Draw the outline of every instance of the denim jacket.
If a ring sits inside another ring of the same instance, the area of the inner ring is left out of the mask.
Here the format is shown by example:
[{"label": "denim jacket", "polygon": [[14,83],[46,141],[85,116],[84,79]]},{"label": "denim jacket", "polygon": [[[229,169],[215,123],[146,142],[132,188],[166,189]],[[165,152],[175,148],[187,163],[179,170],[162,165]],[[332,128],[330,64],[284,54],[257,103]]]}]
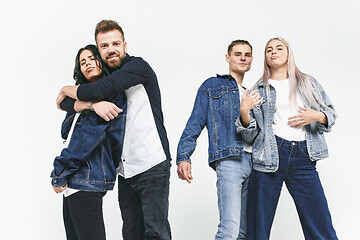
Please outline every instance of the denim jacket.
[{"label": "denim jacket", "polygon": [[234,78],[229,75],[217,75],[217,77],[213,77],[206,80],[200,87],[197,93],[192,113],[188,121],[180,139],[177,150],[177,164],[183,161],[191,162],[190,157],[194,151],[196,146],[196,141],[205,125],[208,131],[209,144],[208,153],[208,163],[214,169],[214,161],[232,156],[241,156],[244,152],[240,134],[236,133],[235,122],[240,113],[240,102],[238,86]]},{"label": "denim jacket", "polygon": [[[105,191],[113,189],[117,175],[116,168],[119,164],[121,155],[124,136],[126,115],[126,99],[125,94],[121,93],[116,97],[115,104],[124,111],[114,119],[109,122],[105,121],[94,112],[89,112],[89,114],[81,114],[74,128],[68,147],[63,149],[60,156],[57,156],[54,161],[54,169],[51,174],[52,184],[56,187],[63,186],[67,184],[70,188],[88,191]],[[74,114],[68,113],[62,125],[62,133],[63,139],[67,137],[72,121]]]},{"label": "denim jacket", "polygon": [[[274,88],[270,85],[270,98],[267,96],[264,82],[261,82],[253,88],[258,89],[259,93],[264,99],[262,103],[252,109],[250,113],[251,117],[249,126],[245,128],[241,123],[241,116],[237,119],[236,124],[237,130],[241,135],[245,142],[253,143],[253,153],[252,155],[253,169],[264,172],[273,172],[277,171],[279,164],[279,159],[277,145],[272,126],[275,112],[276,92]],[[305,126],[306,135],[305,136],[309,156],[312,161],[316,161],[328,157],[328,149],[323,132],[330,132],[332,127],[335,123],[337,115],[329,98],[320,84],[312,77],[308,75],[307,76],[312,83],[316,91],[318,91],[324,102],[330,109],[322,109],[321,111],[326,115],[327,121],[327,125],[324,125],[317,121]],[[309,107],[309,103],[305,103],[305,107]]]}]

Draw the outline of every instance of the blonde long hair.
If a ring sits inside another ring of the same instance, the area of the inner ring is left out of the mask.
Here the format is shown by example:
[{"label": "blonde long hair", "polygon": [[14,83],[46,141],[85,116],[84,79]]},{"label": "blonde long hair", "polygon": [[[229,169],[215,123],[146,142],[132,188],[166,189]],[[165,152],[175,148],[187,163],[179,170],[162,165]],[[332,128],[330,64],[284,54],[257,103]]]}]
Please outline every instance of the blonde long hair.
[{"label": "blonde long hair", "polygon": [[[272,38],[266,43],[265,48],[265,55],[266,53],[266,47],[270,42],[274,40],[278,40],[282,42],[286,47],[288,51],[287,67],[287,71],[289,78],[290,91],[289,98],[290,103],[295,106],[297,105],[296,100],[297,93],[301,97],[305,105],[309,105],[313,107],[317,110],[326,109],[330,109],[325,104],[319,91],[315,88],[313,80],[307,75],[300,71],[296,65],[294,59],[292,51],[289,44],[285,39],[278,37]],[[264,71],[262,77],[257,81],[255,85],[263,81],[265,85],[267,94],[269,97],[270,89],[269,84],[269,80],[271,76],[271,70],[269,66],[266,61],[266,58],[264,58]]]}]

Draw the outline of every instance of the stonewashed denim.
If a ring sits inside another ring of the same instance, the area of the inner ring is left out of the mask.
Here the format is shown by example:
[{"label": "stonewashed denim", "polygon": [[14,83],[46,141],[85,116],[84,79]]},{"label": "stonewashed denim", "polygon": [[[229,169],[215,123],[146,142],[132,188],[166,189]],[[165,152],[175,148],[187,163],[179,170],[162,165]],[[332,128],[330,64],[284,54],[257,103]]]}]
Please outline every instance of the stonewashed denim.
[{"label": "stonewashed denim", "polygon": [[237,134],[235,127],[235,122],[240,113],[239,109],[240,105],[239,91],[238,86],[234,78],[229,75],[219,75],[208,79],[202,84],[198,90],[192,113],[187,123],[179,142],[177,150],[177,163],[184,161],[192,162],[190,158],[196,147],[196,141],[205,125],[208,131],[209,144],[208,155],[208,163],[214,169],[214,161],[232,156],[240,156],[244,154],[243,146],[240,134]]},{"label": "stonewashed denim", "polygon": [[251,154],[246,151],[241,160],[229,158],[223,159],[216,162],[217,184],[218,205],[220,222],[218,226],[218,231],[215,237],[215,240],[226,240],[245,239],[247,224],[247,199],[249,180],[251,169]]},{"label": "stonewashed denim", "polygon": [[285,182],[286,186],[294,201],[306,240],[334,240],[338,239],[334,230],[328,206],[316,167],[316,162],[310,160],[306,142],[288,141],[276,136],[280,162],[278,170],[274,173],[266,173],[258,171],[252,171],[248,195],[248,229],[246,237],[247,240],[265,240],[269,239],[271,229],[283,182]]},{"label": "stonewashed denim", "polygon": [[[68,147],[63,149],[60,156],[57,156],[54,161],[54,169],[51,174],[52,184],[57,187],[68,184],[68,187],[75,189],[90,191],[101,191],[112,190],[114,186],[117,174],[116,169],[119,163],[121,155],[124,137],[126,114],[126,99],[125,94],[121,93],[112,101],[124,111],[110,122],[106,122],[94,112],[90,112],[87,114],[82,114],[79,118],[72,135]],[[71,114],[67,114],[67,116],[62,127],[62,134],[66,136],[69,128]]]},{"label": "stonewashed denim", "polygon": [[171,229],[168,221],[169,193],[169,186],[170,170],[171,164],[170,160],[166,160],[142,173],[130,178],[126,179],[119,175],[118,178],[118,186],[119,204],[121,211],[123,222],[123,229],[122,231],[124,240],[171,240]]},{"label": "stonewashed denim", "polygon": [[[253,169],[264,172],[275,172],[279,166],[279,157],[275,137],[272,126],[275,112],[276,92],[274,88],[270,85],[270,93],[268,99],[264,83],[261,82],[253,88],[258,90],[260,94],[264,99],[262,103],[250,111],[251,118],[249,126],[245,128],[241,123],[241,116],[237,119],[236,124],[237,131],[241,134],[242,139],[247,142],[253,143],[253,153],[252,155]],[[320,84],[312,77],[308,75],[316,91],[318,91],[324,102],[330,109],[324,109],[320,110],[327,116],[327,124],[326,126],[318,122],[315,122],[305,126],[307,148],[309,152],[309,156],[312,161],[316,161],[328,157],[328,149],[323,132],[330,132],[332,127],[335,123],[337,115],[329,98]],[[305,107],[309,107],[309,103],[305,103]]]}]

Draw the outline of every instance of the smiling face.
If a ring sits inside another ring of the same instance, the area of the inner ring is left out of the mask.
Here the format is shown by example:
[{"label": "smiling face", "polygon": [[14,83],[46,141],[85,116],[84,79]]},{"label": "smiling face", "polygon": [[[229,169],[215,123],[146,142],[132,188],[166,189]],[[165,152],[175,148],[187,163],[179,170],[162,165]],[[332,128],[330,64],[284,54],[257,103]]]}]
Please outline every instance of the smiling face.
[{"label": "smiling face", "polygon": [[245,44],[238,44],[234,46],[233,46],[231,51],[230,54],[226,54],[226,60],[229,64],[229,70],[230,74],[232,73],[239,74],[243,74],[248,71],[250,70],[251,65],[253,58],[251,48],[249,45]]},{"label": "smiling face", "polygon": [[271,69],[277,69],[285,67],[287,67],[288,57],[288,52],[287,48],[283,42],[279,40],[276,39],[271,41],[267,44],[265,51],[265,54],[266,62]]},{"label": "smiling face", "polygon": [[87,80],[91,82],[97,81],[99,79],[102,72],[102,71],[99,66],[99,63],[95,58],[93,54],[90,50],[86,49],[80,53],[79,58],[80,65],[80,69],[82,73]]},{"label": "smiling face", "polygon": [[118,68],[121,64],[122,60],[125,58],[127,49],[127,44],[124,40],[123,35],[119,32],[121,31],[114,29],[116,30],[112,30],[105,32],[99,32],[96,37],[96,40],[99,51],[102,59],[110,68],[114,69]]}]

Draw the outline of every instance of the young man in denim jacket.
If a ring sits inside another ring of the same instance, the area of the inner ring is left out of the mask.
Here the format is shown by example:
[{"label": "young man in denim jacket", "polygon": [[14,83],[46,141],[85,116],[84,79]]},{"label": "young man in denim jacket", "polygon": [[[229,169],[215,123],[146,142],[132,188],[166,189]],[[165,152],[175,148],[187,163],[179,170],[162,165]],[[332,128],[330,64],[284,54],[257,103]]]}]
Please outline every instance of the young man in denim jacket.
[{"label": "young man in denim jacket", "polygon": [[192,179],[191,168],[191,161],[190,156],[194,152],[196,145],[196,141],[202,130],[206,126],[208,131],[209,141],[209,165],[217,172],[217,184],[218,204],[220,217],[220,221],[215,239],[244,239],[246,232],[246,208],[248,181],[251,171],[251,146],[243,142],[239,134],[237,134],[235,127],[235,122],[240,113],[240,97],[243,95],[251,96],[246,104],[255,104],[260,98],[258,92],[253,92],[249,93],[242,86],[243,79],[246,72],[250,70],[252,59],[252,48],[249,42],[244,40],[235,40],[228,47],[228,52],[226,55],[226,60],[229,64],[229,74],[209,78],[202,84],[198,90],[193,110],[184,130],[178,145],[177,153],[178,175],[180,179],[185,180],[190,183]]}]

